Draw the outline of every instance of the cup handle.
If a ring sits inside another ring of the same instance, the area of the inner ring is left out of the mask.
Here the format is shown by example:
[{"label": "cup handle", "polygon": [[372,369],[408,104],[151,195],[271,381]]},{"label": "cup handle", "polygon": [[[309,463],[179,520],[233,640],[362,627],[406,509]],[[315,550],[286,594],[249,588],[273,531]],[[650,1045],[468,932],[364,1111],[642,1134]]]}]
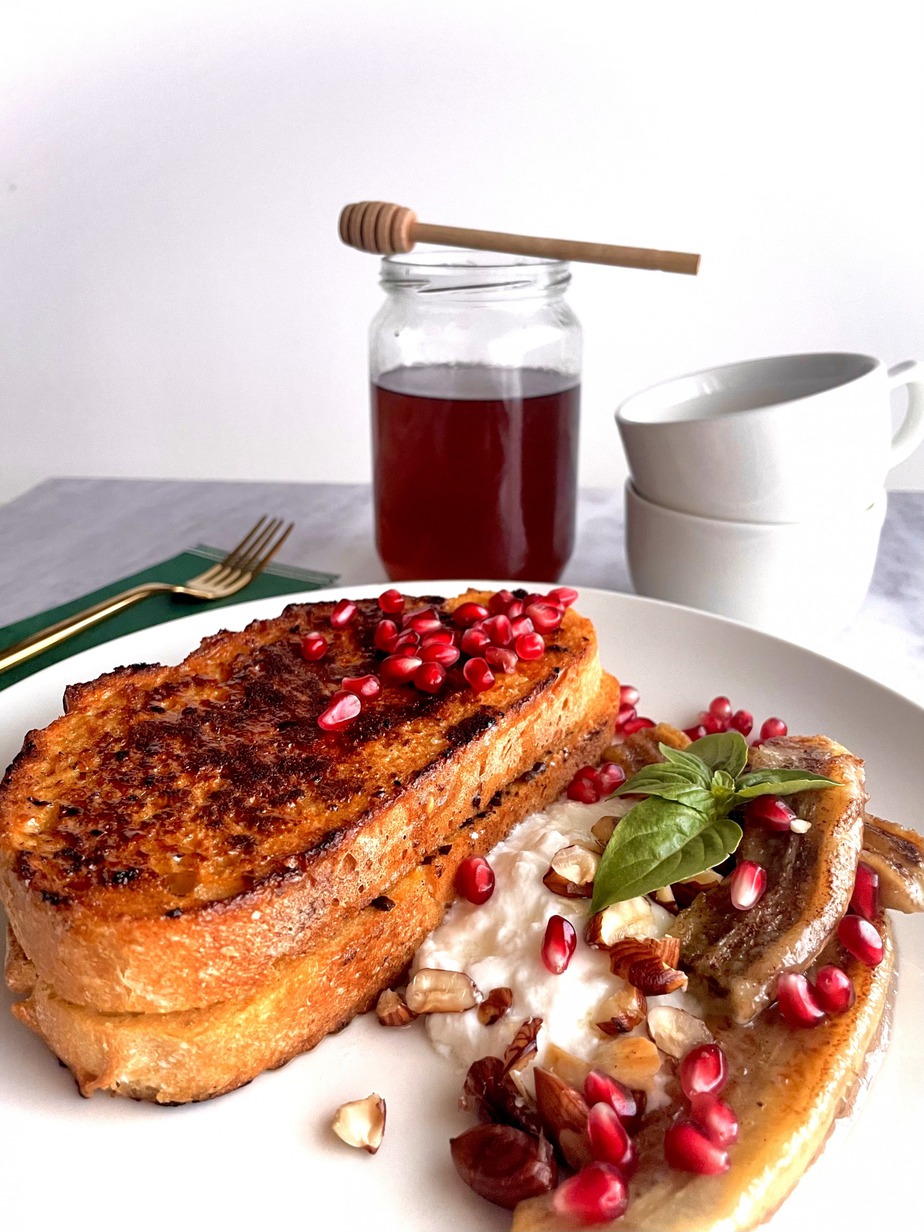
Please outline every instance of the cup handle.
[{"label": "cup handle", "polygon": [[890,469],[906,459],[917,447],[924,438],[924,364],[918,361],[908,360],[893,366],[886,372],[889,392],[904,385],[908,385],[908,403],[904,419],[892,439]]}]

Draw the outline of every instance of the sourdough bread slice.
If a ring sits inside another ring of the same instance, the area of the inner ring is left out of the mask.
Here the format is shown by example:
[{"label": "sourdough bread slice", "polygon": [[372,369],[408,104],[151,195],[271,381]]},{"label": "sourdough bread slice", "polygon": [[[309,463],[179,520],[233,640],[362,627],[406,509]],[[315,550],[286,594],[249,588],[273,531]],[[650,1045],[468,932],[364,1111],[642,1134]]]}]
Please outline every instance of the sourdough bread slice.
[{"label": "sourdough bread slice", "polygon": [[440,921],[452,894],[457,865],[468,855],[487,853],[518,821],[555,800],[580,765],[595,763],[612,736],[613,711],[608,701],[592,717],[586,734],[567,753],[549,749],[537,771],[523,774],[503,791],[500,799],[459,829],[451,846],[444,845],[390,889],[386,900],[360,910],[306,954],[279,958],[257,990],[207,1007],[162,1013],[104,1013],[67,1001],[39,976],[11,932],[7,965],[7,983],[25,999],[12,1007],[15,1015],[44,1039],[55,1054],[71,1069],[84,1096],[99,1089],[160,1103],[184,1103],[225,1093],[313,1047],[324,1037],[373,1004],[380,991],[398,978],[424,938]]},{"label": "sourdough bread slice", "polygon": [[[616,705],[616,683],[601,670],[592,623],[570,609],[542,657],[501,676],[489,692],[476,695],[456,669],[437,696],[406,686],[387,686],[348,729],[323,732],[316,721],[343,678],[378,670],[382,656],[372,639],[382,612],[368,599],[346,627],[332,628],[330,602],[290,606],[277,618],[211,637],[176,667],[131,666],[67,691],[65,714],[42,731],[31,732],[0,787],[0,891],[12,925],[42,978],[67,1000],[109,1012],[186,1009],[241,995],[259,987],[279,958],[300,953],[405,875],[511,781],[539,764],[548,749],[566,750],[580,740],[602,704]],[[330,646],[320,662],[305,662],[300,641],[310,631],[322,632]],[[447,628],[459,602],[487,597],[472,592],[453,600],[409,600],[408,606],[433,602]]]}]

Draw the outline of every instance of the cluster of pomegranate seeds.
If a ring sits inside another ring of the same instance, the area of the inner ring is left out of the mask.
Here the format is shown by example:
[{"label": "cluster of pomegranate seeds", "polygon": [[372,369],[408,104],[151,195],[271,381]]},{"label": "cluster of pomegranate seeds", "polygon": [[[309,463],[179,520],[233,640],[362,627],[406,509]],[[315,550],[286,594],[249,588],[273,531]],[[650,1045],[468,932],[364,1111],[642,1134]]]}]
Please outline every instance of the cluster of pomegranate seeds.
[{"label": "cluster of pomegranate seeds", "polygon": [[638,715],[637,708],[640,694],[638,689],[631,685],[620,685],[620,704],[617,716],[616,729],[616,735],[630,735],[637,731],[655,726],[654,720]]},{"label": "cluster of pomegranate seeds", "polygon": [[609,796],[626,781],[625,771],[618,763],[605,761],[597,767],[584,767],[576,772],[566,790],[566,794],[569,799],[588,804],[596,803]]},{"label": "cluster of pomegranate seeds", "polygon": [[481,905],[488,901],[492,895],[495,887],[495,875],[487,860],[483,856],[471,855],[462,860],[457,869],[454,882],[457,893],[472,904]]},{"label": "cluster of pomegranate seeds", "polygon": [[729,1104],[718,1097],[728,1080],[727,1060],[721,1048],[715,1044],[704,1044],[693,1048],[683,1057],[678,1071],[681,1088],[690,1105],[690,1116],[680,1116],[666,1131],[664,1142],[665,1159],[672,1168],[701,1175],[713,1175],[725,1172],[730,1166],[727,1148],[737,1140],[739,1129],[738,1119]]},{"label": "cluster of pomegranate seeds", "polygon": [[576,931],[569,920],[557,914],[551,916],[547,925],[541,949],[541,954],[544,965],[551,974],[560,975],[566,970],[575,951],[577,942]]},{"label": "cluster of pomegranate seeds", "polygon": [[778,1010],[788,1025],[798,1028],[810,1028],[820,1025],[827,1016],[836,1016],[847,1011],[855,1002],[855,991],[851,979],[843,969],[833,964],[820,968],[816,974],[814,984],[803,973],[783,973],[778,979],[776,992]]},{"label": "cluster of pomegranate seeds", "polygon": [[[696,723],[684,731],[691,740],[699,739],[707,735],[728,731],[736,731],[746,738],[753,731],[754,721],[752,713],[744,709],[734,710],[728,697],[721,695],[712,699],[707,709],[699,713]],[[788,730],[786,723],[775,715],[766,719],[761,726],[758,739],[752,742],[756,745],[774,737],[786,735]]]}]

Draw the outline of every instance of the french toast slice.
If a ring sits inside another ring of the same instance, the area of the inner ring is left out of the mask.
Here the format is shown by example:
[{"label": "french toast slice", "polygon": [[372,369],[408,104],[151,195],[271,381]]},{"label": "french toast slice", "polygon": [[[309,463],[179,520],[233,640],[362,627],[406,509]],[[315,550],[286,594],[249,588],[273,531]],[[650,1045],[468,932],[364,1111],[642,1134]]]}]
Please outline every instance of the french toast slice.
[{"label": "french toast slice", "polygon": [[605,697],[586,733],[568,752],[549,750],[539,770],[522,775],[502,793],[502,798],[460,829],[451,847],[444,846],[392,886],[385,901],[361,909],[305,954],[279,958],[258,990],[208,1007],[162,1013],[104,1013],[66,1001],[39,977],[11,931],[6,972],[9,988],[26,999],[12,1006],[15,1016],[38,1033],[74,1074],[81,1092],[88,1096],[98,1089],[160,1103],[184,1103],[223,1094],[307,1050],[373,1004],[379,992],[398,978],[425,937],[439,922],[453,894],[453,879],[459,863],[469,854],[485,854],[529,813],[545,807],[563,791],[576,766],[595,763],[613,736],[613,712]]},{"label": "french toast slice", "polygon": [[[617,705],[618,686],[600,667],[593,625],[570,608],[541,658],[499,677],[490,692],[476,696],[458,672],[436,696],[405,686],[386,687],[343,732],[321,731],[316,720],[343,678],[376,671],[382,658],[372,639],[382,611],[370,600],[358,602],[356,618],[344,627],[331,627],[332,603],[291,605],[279,617],[208,638],[177,667],[133,665],[66,691],[64,715],[30,736],[0,784],[0,892],[13,928],[42,980],[68,1001],[110,1013],[184,1010],[244,995],[262,985],[278,959],[307,952],[317,940],[386,891],[512,781],[537,766],[548,749],[566,750],[585,735],[588,714]],[[319,662],[305,662],[301,638],[314,630],[328,638],[329,650]],[[436,605],[445,624],[459,603],[488,597],[472,592],[452,600],[410,600]]]}]

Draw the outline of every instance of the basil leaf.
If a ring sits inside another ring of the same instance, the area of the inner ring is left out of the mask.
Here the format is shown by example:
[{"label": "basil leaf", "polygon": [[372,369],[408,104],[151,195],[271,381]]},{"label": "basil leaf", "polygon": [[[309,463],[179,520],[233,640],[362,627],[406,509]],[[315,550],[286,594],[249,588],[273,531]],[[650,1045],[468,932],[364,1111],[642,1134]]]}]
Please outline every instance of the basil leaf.
[{"label": "basil leaf", "polygon": [[684,750],[678,750],[660,742],[659,749],[665,760],[677,769],[682,769],[692,781],[707,789],[711,786],[711,777],[708,767],[697,757]]},{"label": "basil leaf", "polygon": [[735,778],[729,773],[723,770],[718,770],[714,772],[712,779],[712,789],[714,793],[718,791],[725,794],[734,793],[736,786]]},{"label": "basil leaf", "polygon": [[698,873],[719,863],[736,849],[742,834],[741,826],[727,818],[717,818],[714,809],[705,813],[671,802],[649,797],[635,806],[619,823],[602,856],[595,880],[592,910],[596,912],[614,903],[638,896]]},{"label": "basil leaf", "polygon": [[747,742],[739,732],[732,731],[707,735],[691,743],[685,751],[689,755],[695,756],[704,762],[712,771],[723,771],[735,778],[741,773],[747,763],[748,749]]},{"label": "basil leaf", "polygon": [[711,809],[711,793],[700,785],[698,781],[694,781],[682,770],[665,763],[657,763],[644,767],[616,791],[616,795],[641,794],[686,804],[691,807],[703,810]]},{"label": "basil leaf", "polygon": [[839,783],[808,771],[775,769],[758,771],[743,775],[738,779],[735,796],[737,800],[746,800],[762,795],[788,795],[803,791],[823,789],[832,786],[842,786]]}]

